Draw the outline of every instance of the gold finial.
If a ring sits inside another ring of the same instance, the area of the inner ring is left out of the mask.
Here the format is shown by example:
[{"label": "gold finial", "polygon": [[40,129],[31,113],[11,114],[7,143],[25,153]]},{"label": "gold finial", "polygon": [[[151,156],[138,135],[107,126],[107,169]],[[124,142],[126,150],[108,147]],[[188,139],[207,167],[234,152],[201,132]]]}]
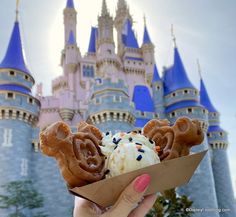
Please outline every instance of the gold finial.
[{"label": "gold finial", "polygon": [[198,72],[200,77],[201,80],[202,78],[202,72],[200,62],[198,58],[197,59]]},{"label": "gold finial", "polygon": [[146,17],[145,13],[143,17],[144,21],[144,25],[146,26]]},{"label": "gold finial", "polygon": [[177,47],[176,42],[176,38],[174,32],[174,27],[172,23],[171,26],[171,35],[173,40],[174,46],[175,47]]},{"label": "gold finial", "polygon": [[20,0],[16,0],[16,21],[18,21],[19,10],[19,6]]}]

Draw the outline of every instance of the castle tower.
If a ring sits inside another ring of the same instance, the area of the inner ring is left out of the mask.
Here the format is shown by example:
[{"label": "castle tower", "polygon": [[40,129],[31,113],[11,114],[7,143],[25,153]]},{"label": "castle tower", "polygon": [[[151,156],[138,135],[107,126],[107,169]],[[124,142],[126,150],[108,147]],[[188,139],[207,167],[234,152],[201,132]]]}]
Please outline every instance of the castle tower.
[{"label": "castle tower", "polygon": [[164,98],[164,88],[163,83],[159,75],[158,70],[156,65],[155,63],[154,67],[152,79],[152,84],[153,100],[155,109],[155,113],[158,118],[165,118]]},{"label": "castle tower", "polygon": [[119,72],[121,67],[121,63],[118,57],[115,53],[115,47],[113,35],[113,19],[109,12],[107,8],[106,0],[103,0],[101,16],[98,17],[98,28],[97,49],[97,75],[98,77],[109,78],[120,78]]},{"label": "castle tower", "polygon": [[77,17],[77,13],[74,7],[74,3],[73,0],[67,0],[66,8],[64,10],[64,35],[65,45],[66,45],[69,39],[72,30],[75,39],[76,39],[76,35]]},{"label": "castle tower", "polygon": [[[208,125],[208,120],[207,111],[199,102],[199,93],[197,89],[193,86],[188,77],[183,64],[177,47],[175,45],[174,52],[174,62],[173,66],[167,69],[164,73],[164,91],[165,107],[166,117],[171,121],[169,122],[174,123],[178,117],[185,116],[192,118],[197,119],[202,122],[202,127],[206,133]],[[202,208],[207,207],[216,208],[218,207],[215,189],[214,180],[211,164],[210,153],[208,152],[201,163],[188,184],[183,187],[178,188],[178,193],[188,195],[193,202],[193,208]],[[199,146],[191,148],[191,152],[199,152],[208,149],[207,139]],[[212,212],[210,217],[219,217],[218,212]],[[202,212],[195,212],[193,216],[199,217],[202,216]]]},{"label": "castle tower", "polygon": [[143,60],[145,64],[146,78],[147,83],[150,85],[151,85],[153,74],[153,69],[155,62],[154,51],[155,47],[150,38],[148,30],[146,24],[146,19],[144,16],[144,31],[142,47],[141,47],[143,55]]},{"label": "castle tower", "polygon": [[[0,181],[1,185],[5,184],[12,181],[23,180],[30,179],[31,171],[31,164],[30,160],[32,149],[32,133],[38,119],[39,113],[40,103],[32,94],[31,89],[35,82],[33,77],[28,68],[25,62],[23,52],[18,17],[16,19],[5,56],[0,64],[0,168],[1,172]],[[8,216],[8,211],[1,209],[1,216]],[[18,9],[17,11],[17,17],[18,15]]]},{"label": "castle tower", "polygon": [[114,48],[115,48],[114,44],[113,33],[113,19],[109,12],[107,7],[106,0],[103,0],[102,6],[102,10],[101,14],[98,18],[98,52],[101,54],[105,52],[110,48],[110,51],[114,53]]},{"label": "castle tower", "polygon": [[220,217],[229,217],[236,216],[236,212],[234,200],[234,196],[229,167],[228,160],[227,151],[228,143],[227,134],[220,126],[220,115],[219,113],[212,104],[207,92],[203,79],[201,79],[200,93],[200,97],[201,103],[209,112],[208,116],[209,122],[209,127],[207,133],[208,142],[211,149],[212,159],[212,165],[214,177],[218,206],[219,209],[228,209],[228,210],[220,212]]},{"label": "castle tower", "polygon": [[126,2],[126,0],[118,0],[116,14],[115,20],[114,21],[115,27],[117,31],[117,36],[118,54],[120,56],[122,56],[123,51],[124,47],[123,41],[124,27],[126,21],[129,20],[131,21],[131,23],[133,22],[129,10],[128,6]]},{"label": "castle tower", "polygon": [[118,80],[117,82],[113,82],[109,79],[97,79],[95,84],[93,86],[88,112],[88,121],[95,125],[104,132],[111,131],[114,133],[118,130],[121,131],[128,131],[132,130],[135,122],[134,109],[134,105],[130,101],[128,93],[128,89],[123,80]]}]

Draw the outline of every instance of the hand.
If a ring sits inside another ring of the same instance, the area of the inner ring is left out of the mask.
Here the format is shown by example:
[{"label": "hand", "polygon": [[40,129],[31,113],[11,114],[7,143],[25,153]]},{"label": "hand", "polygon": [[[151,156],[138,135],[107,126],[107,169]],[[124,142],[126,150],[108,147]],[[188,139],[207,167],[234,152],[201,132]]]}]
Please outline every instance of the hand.
[{"label": "hand", "polygon": [[104,208],[97,205],[93,203],[78,197],[75,198],[74,217],[144,217],[152,207],[156,199],[156,195],[155,194],[147,196],[142,200],[144,194],[147,189],[150,182],[150,175],[145,174],[138,177],[130,184],[126,188],[121,194],[114,206],[109,209]]}]

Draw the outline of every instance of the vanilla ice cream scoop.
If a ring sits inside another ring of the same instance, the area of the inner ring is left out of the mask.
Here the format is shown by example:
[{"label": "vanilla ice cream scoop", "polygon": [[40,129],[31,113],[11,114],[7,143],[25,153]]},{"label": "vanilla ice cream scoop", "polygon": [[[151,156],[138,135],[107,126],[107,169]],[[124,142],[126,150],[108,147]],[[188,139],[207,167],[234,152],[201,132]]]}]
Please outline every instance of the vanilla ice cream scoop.
[{"label": "vanilla ice cream scoop", "polygon": [[135,132],[125,133],[121,132],[116,134],[113,137],[110,132],[103,137],[101,150],[103,154],[107,156],[107,161],[106,166],[108,170],[107,178],[117,176],[121,174],[129,172],[149,166],[160,162],[158,155],[155,151],[155,143],[144,136],[140,134]]}]

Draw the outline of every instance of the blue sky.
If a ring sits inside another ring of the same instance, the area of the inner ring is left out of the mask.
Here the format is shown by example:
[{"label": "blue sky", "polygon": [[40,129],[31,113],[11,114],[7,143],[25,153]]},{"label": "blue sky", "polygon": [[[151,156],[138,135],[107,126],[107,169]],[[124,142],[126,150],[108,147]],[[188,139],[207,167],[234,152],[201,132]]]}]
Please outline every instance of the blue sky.
[{"label": "blue sky", "polygon": [[[142,41],[143,29],[143,15],[145,14],[147,18],[147,24],[151,38],[156,47],[156,61],[160,72],[162,67],[170,65],[173,58],[173,47],[171,39],[170,30],[171,24],[174,24],[175,33],[177,40],[177,44],[186,69],[191,80],[197,88],[199,86],[199,76],[197,70],[196,59],[199,57],[202,69],[202,75],[210,96],[214,105],[221,114],[221,125],[229,134],[229,143],[228,153],[233,185],[236,192],[236,111],[236,102],[234,92],[236,89],[236,41],[236,16],[235,12],[236,6],[236,0],[230,0],[225,1],[215,0],[200,0],[196,1],[182,0],[127,0],[135,22],[134,27],[136,29],[139,41]],[[63,46],[63,22],[62,11],[65,5],[66,0],[44,0],[38,1],[22,0],[20,7],[20,18],[23,41],[28,64],[37,83],[44,82],[44,93],[49,95],[51,80],[62,72],[59,66],[60,58],[60,52]],[[101,7],[102,0],[74,0],[78,15],[78,35],[77,39],[82,53],[86,51],[88,44],[89,33],[91,25],[96,25],[96,19]],[[0,60],[4,56],[15,17],[15,0],[0,0]],[[114,16],[116,1],[112,0],[107,0],[108,6]]]}]

